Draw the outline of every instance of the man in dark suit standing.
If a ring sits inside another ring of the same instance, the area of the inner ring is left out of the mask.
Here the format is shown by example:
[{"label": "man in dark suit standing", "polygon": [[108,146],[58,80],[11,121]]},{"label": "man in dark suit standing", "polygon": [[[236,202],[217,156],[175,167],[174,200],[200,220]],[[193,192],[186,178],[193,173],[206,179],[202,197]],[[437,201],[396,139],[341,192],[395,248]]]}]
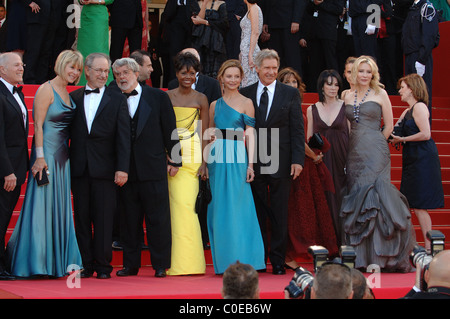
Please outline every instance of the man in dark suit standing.
[{"label": "man in dark suit standing", "polygon": [[55,0],[20,0],[27,5],[27,47],[24,56],[24,62],[26,66],[24,77],[24,83],[29,84],[41,84],[48,80],[50,70],[53,69],[53,47],[60,22],[63,18],[66,9],[65,5],[67,1]]},{"label": "man in dark suit standing", "polygon": [[15,53],[5,53],[0,56],[0,166],[0,276],[0,280],[13,279],[6,270],[5,257],[5,235],[14,209],[18,201],[21,190],[21,186],[25,181],[28,168],[29,159],[27,137],[28,139],[28,116],[23,93],[17,86],[22,80],[24,69],[21,57]]},{"label": "man in dark suit standing", "polygon": [[264,17],[263,32],[270,33],[269,47],[278,52],[280,59],[280,64],[282,68],[287,67],[291,67],[301,74],[302,74],[299,43],[300,37],[300,26],[307,0],[263,0],[260,5]]},{"label": "man in dark suit standing", "polygon": [[6,13],[6,9],[4,4],[0,4],[0,52],[6,52],[7,42],[7,37],[6,39],[7,33],[7,26]]},{"label": "man in dark suit standing", "polygon": [[377,50],[377,35],[378,31],[376,25],[372,24],[368,24],[368,20],[374,22],[369,18],[373,12],[369,9],[374,5],[381,6],[383,1],[384,0],[349,0],[349,15],[352,19],[352,33],[354,41],[355,55],[357,56],[364,55],[368,55],[376,58]]},{"label": "man in dark suit standing", "polygon": [[308,87],[311,92],[316,92],[316,85],[319,75],[323,70],[330,69],[338,70],[337,51],[337,45],[339,17],[343,14],[345,6],[345,0],[314,0],[307,5],[303,19],[303,26],[307,45],[307,49],[309,57],[308,69],[309,81],[311,83]]},{"label": "man in dark suit standing", "polygon": [[172,59],[183,49],[192,46],[192,31],[193,23],[190,17],[199,13],[200,9],[197,0],[168,0],[164,10],[164,39],[168,44],[169,48],[168,48],[170,59],[169,81],[175,78],[175,71]]},{"label": "man in dark suit standing", "polygon": [[122,57],[125,41],[128,38],[129,50],[131,52],[141,49],[143,24],[142,15],[142,8],[140,0],[121,0],[119,1],[115,1],[110,5],[108,7],[110,14],[111,37],[110,56],[112,62]]},{"label": "man in dark suit standing", "polygon": [[141,264],[141,238],[139,229],[142,225],[142,212],[147,218],[147,237],[152,266],[155,270],[155,277],[164,277],[166,269],[170,268],[171,262],[171,225],[167,174],[175,175],[182,158],[175,153],[179,144],[178,134],[172,139],[173,132],[177,132],[175,114],[168,95],[162,90],[146,86],[142,86],[138,83],[139,67],[136,61],[130,58],[122,58],[113,63],[113,71],[117,81],[117,88],[125,94],[128,98],[129,119],[131,124],[131,154],[128,181],[120,190],[120,194],[124,207],[121,225],[121,234],[124,247],[123,254],[123,269],[117,271],[117,276],[124,276],[137,275]]},{"label": "man in dark suit standing", "polygon": [[[303,168],[305,152],[304,147],[304,131],[300,96],[299,91],[276,80],[280,64],[278,55],[274,50],[264,49],[258,55],[255,60],[256,70],[260,80],[252,85],[242,89],[241,93],[252,100],[255,107],[255,111],[257,138],[257,158],[254,166],[255,178],[251,185],[266,252],[266,259],[269,258],[273,267],[272,274],[285,274],[284,266],[288,231],[287,219],[288,215],[288,203],[291,181],[299,176]],[[266,227],[268,218],[271,223],[271,236],[269,245]]]},{"label": "man in dark suit standing", "polygon": [[239,59],[241,37],[241,33],[240,20],[243,18],[247,11],[247,8],[243,0],[225,0],[226,4],[227,14],[228,24],[229,22],[229,28],[227,34],[226,41],[227,59]]},{"label": "man in dark suit standing", "polygon": [[[85,62],[86,86],[75,91],[70,94],[77,106],[76,113],[71,128],[70,156],[76,232],[84,267],[82,276],[86,278],[92,276],[94,271],[97,272],[97,278],[103,279],[110,278],[112,254],[112,237],[113,219],[116,206],[117,186],[123,186],[128,178],[130,151],[130,125],[126,97],[118,92],[106,89],[105,85],[107,80],[110,67],[110,61],[107,55],[100,53],[93,53],[88,55]],[[92,224],[94,229],[92,233]]]}]

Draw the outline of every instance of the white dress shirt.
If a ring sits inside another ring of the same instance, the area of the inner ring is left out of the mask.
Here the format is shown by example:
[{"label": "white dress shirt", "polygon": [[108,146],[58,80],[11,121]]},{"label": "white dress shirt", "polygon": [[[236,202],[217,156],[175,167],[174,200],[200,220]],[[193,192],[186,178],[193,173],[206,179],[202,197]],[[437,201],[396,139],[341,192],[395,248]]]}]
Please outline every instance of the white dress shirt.
[{"label": "white dress shirt", "polygon": [[142,92],[142,88],[139,83],[135,89],[138,93],[137,95],[132,96],[128,97],[127,101],[130,117],[133,118],[138,107],[140,99]]},{"label": "white dress shirt", "polygon": [[[268,100],[268,106],[266,118],[267,120],[268,115],[269,115],[273,99],[276,85],[276,80],[267,86]],[[260,101],[261,96],[263,92],[265,86],[259,81],[258,80],[257,96],[256,94],[257,98],[258,107],[259,107]]]},{"label": "white dress shirt", "polygon": [[[94,119],[101,100],[103,96],[104,90],[105,92],[105,87],[101,87],[103,88],[100,88],[100,93],[91,93],[88,95],[84,94],[84,107],[88,131],[90,134],[92,125]],[[93,90],[87,84],[85,90]]]},{"label": "white dress shirt", "polygon": [[[13,94],[13,96],[19,105],[21,109],[23,118],[24,126],[26,129],[27,119],[27,112],[28,112],[26,107],[22,101],[22,100],[17,92]],[[0,79],[5,85],[10,92],[13,93],[13,90],[14,86],[2,78],[0,78]]]}]

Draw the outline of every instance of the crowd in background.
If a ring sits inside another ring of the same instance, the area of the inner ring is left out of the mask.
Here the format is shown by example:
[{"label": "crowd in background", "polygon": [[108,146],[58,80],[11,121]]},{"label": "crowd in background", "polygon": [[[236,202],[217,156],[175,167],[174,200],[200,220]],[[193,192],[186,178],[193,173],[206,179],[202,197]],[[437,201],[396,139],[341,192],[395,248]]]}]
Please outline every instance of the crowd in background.
[{"label": "crowd in background", "polygon": [[[151,53],[154,70],[151,81],[153,86],[167,88],[170,80],[174,79],[173,58],[178,52],[187,47],[194,47],[200,52],[203,73],[215,77],[222,62],[226,59],[238,59],[243,49],[241,45],[241,21],[247,17],[248,2],[257,4],[261,8],[262,30],[256,39],[260,48],[274,48],[281,56],[281,67],[291,67],[297,71],[304,81],[307,92],[315,92],[318,75],[325,69],[333,69],[343,74],[346,59],[350,56],[368,55],[376,58],[380,67],[381,80],[390,95],[397,94],[396,82],[404,73],[402,38],[402,27],[413,0],[366,0],[362,1],[328,0],[317,0],[313,1],[295,0],[279,2],[267,0],[251,1],[238,0],[216,1],[202,1],[186,0],[186,5],[181,10],[177,0],[168,0],[160,18],[149,20],[148,1],[142,0],[111,1],[38,0],[34,1],[7,1],[6,20],[2,20],[6,7],[1,8],[0,50],[21,52],[24,56],[25,69],[24,84],[41,84],[54,76],[53,66],[57,56],[63,49],[76,48],[85,56],[93,52],[102,52],[110,54],[112,61],[137,49],[142,49]],[[438,21],[447,21],[449,17],[449,5],[447,0],[432,0]],[[380,8],[380,21],[369,15],[379,12],[366,9],[374,4]],[[368,19],[376,24],[376,28],[367,28]],[[74,18],[80,16],[79,24]],[[85,84],[84,75],[80,84]],[[107,83],[113,78],[111,73]],[[72,8],[75,3],[77,10]]]},{"label": "crowd in background", "polygon": [[[110,278],[114,212],[118,210],[124,249],[124,266],[116,276],[134,276],[139,272],[144,217],[155,276],[205,273],[203,249],[210,242],[216,274],[222,274],[237,259],[265,272],[267,262],[271,261],[273,275],[285,274],[285,268],[297,269],[296,260],[310,244],[325,244],[335,256],[341,243],[356,247],[358,269],[375,262],[388,271],[411,272],[408,256],[416,242],[410,219],[410,207],[417,213],[424,235],[432,227],[427,210],[444,206],[439,160],[435,144],[430,137],[431,97],[426,75],[432,71],[431,50],[438,45],[437,22],[445,15],[425,1],[356,1],[327,0],[275,2],[271,1],[167,0],[155,44],[150,40],[146,1],[82,0],[80,27],[72,39],[66,22],[51,17],[61,17],[72,1],[37,1],[10,2],[10,15],[23,13],[31,18],[10,20],[22,23],[23,37],[6,35],[6,50],[17,52],[0,55],[2,109],[11,93],[21,108],[25,104],[17,83],[40,84],[34,100],[34,137],[29,168],[37,183],[28,183],[23,208],[8,247],[8,262],[18,278],[41,274],[59,277],[67,273],[66,263],[84,265],[84,277]],[[274,173],[266,174],[260,158],[252,163],[252,129],[280,129],[280,165]],[[403,145],[404,171],[400,193],[390,182],[389,141]],[[208,205],[207,234],[194,209],[200,178],[211,182],[212,202]],[[20,144],[25,154],[27,148],[28,112],[19,117],[5,107],[2,112],[19,124],[5,129],[5,153],[11,149],[6,135],[25,135]],[[234,139],[214,136],[211,150],[197,134],[197,119],[209,126],[225,133],[231,129],[246,130],[246,135]],[[409,29],[416,27],[420,17],[428,40],[426,53],[413,51],[417,42],[405,40],[403,21]],[[402,100],[410,105],[395,126],[402,128],[391,136],[394,126],[389,94],[397,94],[398,83]],[[357,10],[374,3],[382,9],[380,28],[366,23],[370,13]],[[302,117],[301,98],[305,91],[317,91],[319,98]],[[17,199],[20,182],[10,178],[5,174],[4,190]],[[225,156],[222,162],[194,162],[188,157],[206,151],[209,157]],[[201,76],[208,78],[210,94],[200,92]],[[42,248],[58,253],[42,263]],[[405,53],[414,66],[405,70],[400,62]],[[69,192],[73,191],[76,228],[73,224]],[[84,85],[69,95],[67,87],[71,83]],[[412,161],[412,154],[424,153],[425,161]],[[50,186],[39,185],[49,170]],[[434,184],[426,189],[419,188],[425,178]],[[227,153],[246,157],[229,162]],[[62,247],[46,247],[45,242],[63,243]],[[50,225],[44,222],[53,218],[54,211],[59,221]],[[20,39],[24,45],[12,46],[11,39]],[[312,145],[310,140],[322,138],[322,145]],[[169,87],[168,94],[150,87]],[[180,143],[181,158],[172,155]],[[91,222],[98,226],[92,239]],[[169,136],[178,129],[179,140]],[[242,32],[232,34],[232,24]],[[271,226],[270,236],[265,228],[268,221]],[[342,74],[350,87],[345,90]],[[190,252],[189,263],[182,259]],[[27,165],[21,162],[23,176]],[[406,70],[413,74],[402,77]]]}]

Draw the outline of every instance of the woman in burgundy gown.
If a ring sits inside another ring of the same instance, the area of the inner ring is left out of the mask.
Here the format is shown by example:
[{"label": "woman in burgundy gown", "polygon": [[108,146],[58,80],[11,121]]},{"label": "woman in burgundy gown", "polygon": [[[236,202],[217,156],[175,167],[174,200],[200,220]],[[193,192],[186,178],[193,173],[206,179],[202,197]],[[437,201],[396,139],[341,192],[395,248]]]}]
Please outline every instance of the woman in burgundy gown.
[{"label": "woman in burgundy gown", "polygon": [[311,138],[312,134],[318,132],[327,139],[331,146],[329,151],[324,154],[323,161],[332,175],[335,192],[326,191],[325,193],[330,211],[333,220],[338,247],[342,242],[342,228],[339,221],[339,215],[342,199],[341,190],[346,186],[346,176],[345,169],[348,150],[348,144],[350,125],[345,115],[345,107],[343,101],[338,98],[339,94],[342,89],[342,81],[338,73],[333,70],[325,70],[319,75],[317,91],[319,92],[319,101],[308,108],[307,113],[307,117],[309,124],[307,134],[307,138]]},{"label": "woman in burgundy gown", "polygon": [[[305,163],[302,172],[298,178],[292,182],[289,201],[288,230],[289,237],[286,254],[286,267],[294,269],[298,267],[297,258],[307,259],[310,257],[307,252],[308,247],[312,245],[321,245],[325,247],[333,254],[337,254],[337,248],[334,228],[325,195],[325,190],[334,191],[331,175],[322,160],[323,154],[327,149],[323,148],[322,151],[316,150],[312,150],[305,142]],[[304,90],[304,85],[300,77],[292,68],[287,68],[280,71],[278,78],[281,82],[298,88],[302,97]],[[304,121],[306,124],[306,119],[304,115]]]}]

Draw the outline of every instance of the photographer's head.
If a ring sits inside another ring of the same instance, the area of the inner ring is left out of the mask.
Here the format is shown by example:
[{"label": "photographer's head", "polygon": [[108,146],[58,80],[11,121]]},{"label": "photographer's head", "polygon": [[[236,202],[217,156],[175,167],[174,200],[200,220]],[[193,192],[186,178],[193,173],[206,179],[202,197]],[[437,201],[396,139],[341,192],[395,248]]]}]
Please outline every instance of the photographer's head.
[{"label": "photographer's head", "polygon": [[350,268],[343,264],[330,262],[326,262],[318,269],[316,274],[311,292],[311,299],[353,299],[352,276]]},{"label": "photographer's head", "polygon": [[259,277],[257,272],[252,266],[248,264],[243,264],[238,261],[230,266],[225,270],[223,277],[223,283],[222,294],[224,299],[259,299]]},{"label": "photographer's head", "polygon": [[428,287],[445,287],[450,288],[450,250],[444,250],[435,255],[429,265],[429,268],[427,272],[425,272],[425,280],[427,283]]}]

